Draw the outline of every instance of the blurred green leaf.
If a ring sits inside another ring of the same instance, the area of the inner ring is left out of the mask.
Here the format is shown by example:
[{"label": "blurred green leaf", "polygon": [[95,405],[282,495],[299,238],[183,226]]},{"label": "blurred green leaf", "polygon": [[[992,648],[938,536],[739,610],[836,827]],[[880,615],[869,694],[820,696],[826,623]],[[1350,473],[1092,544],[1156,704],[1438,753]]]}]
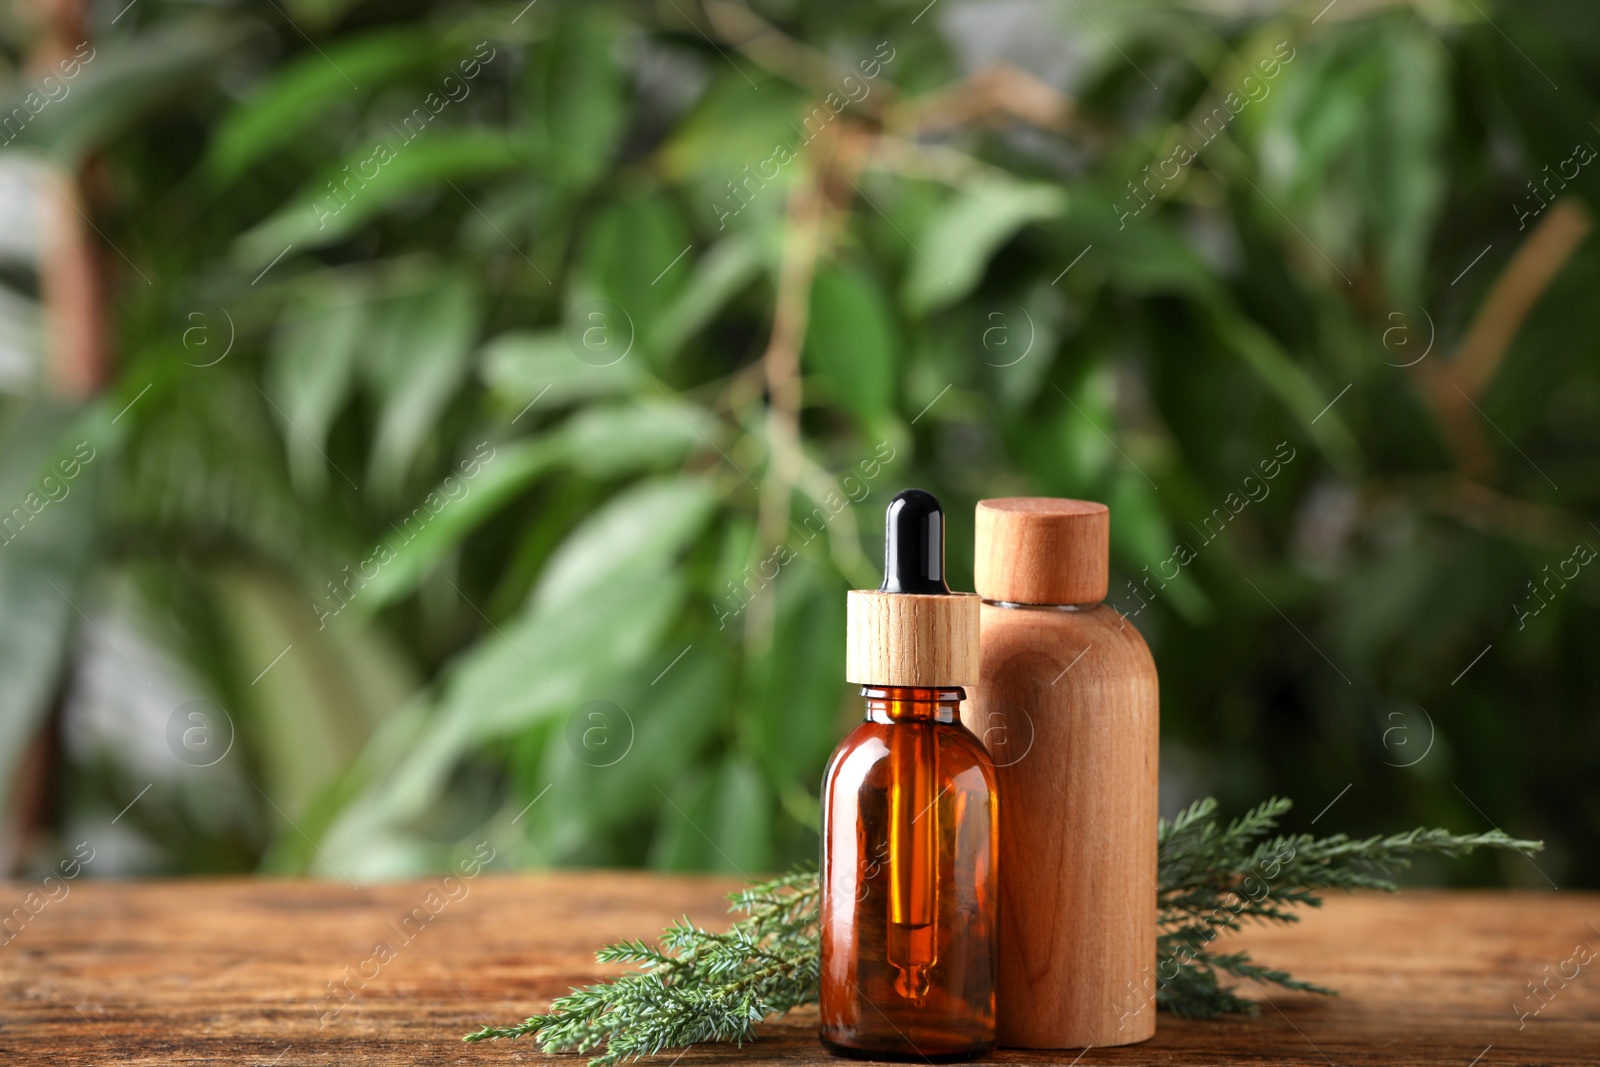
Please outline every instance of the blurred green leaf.
[{"label": "blurred green leaf", "polygon": [[1331,460],[1347,473],[1354,473],[1361,461],[1359,447],[1339,414],[1327,408],[1338,390],[1324,394],[1301,368],[1281,349],[1270,335],[1234,309],[1218,302],[1212,306],[1212,322],[1229,349],[1246,363],[1298,420]]},{"label": "blurred green leaf", "polygon": [[[662,151],[662,162],[672,176],[690,182],[706,205],[703,219],[714,224],[722,213],[741,215],[745,204],[752,203],[768,213],[781,210],[785,188],[792,179],[803,131],[796,121],[801,97],[782,82],[767,81],[755,92],[744,78],[731,71],[718,71],[715,80],[676,129]],[[731,222],[718,225],[718,234],[725,234]]]},{"label": "blurred green leaf", "polygon": [[824,376],[827,389],[869,427],[874,426],[891,410],[895,397],[896,340],[890,311],[874,280],[862,270],[849,267],[827,267],[818,272],[813,285],[804,357],[807,368]]},{"label": "blurred green leaf", "polygon": [[356,355],[369,324],[366,304],[360,291],[330,276],[301,287],[296,301],[277,324],[266,374],[267,390],[285,423],[284,438],[296,483],[306,488],[321,488],[329,478],[324,450],[332,423],[353,388]]},{"label": "blurred green leaf", "polygon": [[10,796],[16,770],[52,704],[59,677],[81,618],[72,601],[82,595],[80,581],[87,563],[95,529],[97,488],[109,460],[107,438],[57,414],[40,411],[12,424],[0,456],[0,560],[0,662],[7,666],[0,674],[0,796]]},{"label": "blurred green leaf", "polygon": [[1065,333],[1076,325],[1077,311],[1064,297],[1061,290],[1040,279],[1015,307],[985,311],[978,340],[983,350],[982,361],[993,370],[989,376],[996,384],[1001,403],[1012,410],[1022,408],[1040,394],[1053,367],[1053,359]]},{"label": "blurred green leaf", "polygon": [[1446,190],[1445,139],[1449,117],[1448,82],[1450,74],[1444,47],[1430,28],[1416,24],[1399,39],[1389,38],[1384,49],[1386,68],[1381,102],[1383,121],[1372,126],[1372,196],[1375,230],[1383,244],[1389,285],[1398,301],[1421,300],[1428,247],[1443,204]]},{"label": "blurred green leaf", "polygon": [[602,211],[585,238],[584,258],[590,278],[603,294],[623,310],[633,337],[651,338],[673,293],[681,286],[686,271],[679,257],[692,247],[687,230],[673,206],[663,198],[631,197]]},{"label": "blurred green leaf", "polygon": [[564,442],[554,437],[539,440],[519,441],[494,445],[491,458],[476,466],[477,476],[469,478],[458,472],[450,476],[456,486],[466,486],[458,499],[442,485],[434,493],[450,502],[416,530],[383,538],[383,543],[393,551],[393,557],[364,588],[357,606],[365,612],[375,611],[413,591],[422,577],[479,525],[487,520],[557,461],[564,451]]},{"label": "blurred green leaf", "polygon": [[1066,210],[1067,195],[1059,186],[986,179],[959,190],[916,238],[916,249],[904,287],[904,300],[913,314],[923,314],[952,304],[966,297],[979,282],[993,254],[1026,224],[1058,216]]},{"label": "blurred green leaf", "polygon": [[477,643],[449,669],[440,703],[425,718],[413,715],[396,720],[390,738],[381,731],[374,750],[394,752],[398,761],[380,769],[330,828],[323,850],[351,856],[352,876],[360,877],[385,854],[371,850],[370,840],[389,850],[405,839],[407,827],[438,803],[459,760],[482,744],[570,715],[584,702],[614,689],[617,678],[638,667],[655,647],[682,601],[682,580],[656,569],[625,575],[629,580],[602,583],[577,600],[553,604],[534,603],[517,619],[495,629],[493,638]]},{"label": "blurred green leaf", "polygon": [[555,31],[542,47],[548,53],[548,62],[527,67],[533,81],[532,94],[544,120],[544,133],[554,151],[550,155],[553,174],[571,185],[584,186],[596,179],[614,149],[626,121],[623,79],[613,58],[615,35],[618,28],[611,13],[599,7],[569,7],[559,9]]},{"label": "blurred green leaf", "polygon": [[5,144],[44,149],[64,169],[76,169],[81,160],[112,140],[184,88],[193,85],[240,41],[242,27],[208,20],[190,19],[152,29],[135,42],[103,38],[55,61],[37,80],[17,80],[0,91],[0,114],[9,121],[3,133]]},{"label": "blurred green leaf", "polygon": [[725,704],[726,676],[712,657],[693,648],[656,683],[638,685],[618,694],[616,703],[626,717],[626,730],[613,727],[619,742],[625,732],[630,747],[611,764],[596,766],[613,757],[580,761],[566,734],[551,737],[540,769],[550,791],[527,818],[534,854],[558,857],[567,862],[602,862],[616,860],[600,850],[616,831],[647,820],[664,806],[661,790],[680,776],[719,726],[715,711]]},{"label": "blurred green leaf", "polygon": [[717,780],[712,802],[712,821],[706,831],[721,862],[712,862],[706,865],[709,869],[739,871],[771,870],[773,800],[771,789],[756,767],[745,759],[736,757],[725,764]]},{"label": "blurred green leaf", "polygon": [[476,130],[460,131],[425,127],[409,142],[404,135],[387,135],[353,151],[340,167],[332,167],[302,190],[295,200],[238,238],[234,256],[245,269],[260,270],[293,247],[306,251],[338,242],[406,198],[422,193],[447,196],[471,211],[470,195],[450,185],[509,170],[525,161],[525,153],[502,133]]},{"label": "blurred green leaf", "polygon": [[711,483],[701,478],[655,479],[630,487],[605,504],[567,537],[548,563],[533,599],[541,611],[553,611],[576,602],[603,585],[626,585],[629,579],[658,569],[674,558],[703,527],[717,498]]},{"label": "blurred green leaf", "polygon": [[[360,605],[366,611],[375,610],[412,591],[422,577],[471,532],[527,487],[531,481],[557,465],[567,465],[591,477],[605,477],[676,464],[688,450],[703,443],[689,415],[663,402],[580,412],[556,431],[537,439],[499,444],[481,464],[474,463],[475,478],[456,473],[432,494],[449,502],[415,531],[384,540],[395,555],[363,589]],[[708,414],[696,413],[709,429],[713,424]]]},{"label": "blurred green leaf", "polygon": [[696,262],[683,264],[680,269],[689,271],[689,278],[671,303],[663,309],[650,339],[652,348],[665,360],[670,360],[690,337],[701,330],[723,309],[727,303],[758,276],[764,263],[763,251],[758,241],[748,235],[734,234],[721,240]]},{"label": "blurred green leaf", "polygon": [[750,664],[745,680],[755,693],[747,703],[758,714],[750,718],[750,735],[756,739],[759,757],[770,781],[802,783],[812,793],[819,787],[812,772],[825,761],[841,734],[840,709],[860,696],[841,680],[837,671],[839,651],[845,641],[844,616],[837,606],[846,584],[813,559],[802,556],[782,572],[782,585],[772,594],[778,598],[778,613],[772,650]]},{"label": "blurred green leaf", "polygon": [[754,768],[745,761],[734,757],[711,774],[693,773],[663,792],[665,800],[651,857],[651,866],[669,870],[714,870],[737,873],[767,869],[770,865],[770,824],[773,804],[769,789]]},{"label": "blurred green leaf", "polygon": [[291,19],[297,24],[321,29],[331,26],[358,4],[360,0],[283,0],[286,10],[286,17]]},{"label": "blurred green leaf", "polygon": [[287,585],[261,575],[233,574],[220,577],[219,601],[224,607],[233,647],[243,663],[254,665],[260,676],[248,690],[252,706],[237,719],[236,729],[250,732],[251,747],[259,761],[260,783],[275,804],[293,819],[303,815],[315,796],[336,778],[365,745],[374,726],[407,697],[413,680],[401,661],[380,651],[380,637],[356,628],[321,626],[310,602]]},{"label": "blurred green leaf", "polygon": [[579,413],[563,426],[560,434],[564,457],[573,467],[592,478],[606,478],[640,469],[676,465],[693,448],[703,447],[721,431],[715,417],[690,402],[646,397],[642,402],[630,405],[598,408]]},{"label": "blurred green leaf", "polygon": [[561,331],[530,332],[514,331],[497,336],[486,345],[481,358],[481,373],[490,390],[504,398],[519,419],[522,412],[553,408],[577,400],[609,396],[629,391],[642,381],[637,362],[627,359],[603,367],[578,359]]},{"label": "blurred green leaf", "polygon": [[[1136,473],[1117,479],[1107,502],[1116,516],[1112,531],[1113,547],[1128,558],[1133,577],[1109,592],[1108,599],[1130,616],[1141,616],[1148,598],[1158,597],[1167,601],[1178,615],[1193,625],[1203,625],[1212,619],[1215,608],[1196,580],[1190,564],[1183,564],[1180,544],[1197,555],[1205,550],[1205,544],[1186,527],[1172,528],[1163,513],[1156,492]],[[1175,578],[1167,577],[1174,568],[1179,568]]]},{"label": "blurred green leaf", "polygon": [[374,31],[306,53],[282,68],[235,110],[227,113],[212,141],[204,166],[216,183],[227,184],[269,154],[325,119],[333,105],[369,97],[374,89],[411,70],[419,69],[438,54],[437,37],[426,31],[408,28]]},{"label": "blurred green leaf", "polygon": [[482,300],[474,284],[460,273],[443,277],[437,286],[373,308],[375,323],[361,350],[362,372],[381,398],[382,408],[369,466],[370,475],[381,492],[392,493],[397,490],[416,451],[469,369]]}]

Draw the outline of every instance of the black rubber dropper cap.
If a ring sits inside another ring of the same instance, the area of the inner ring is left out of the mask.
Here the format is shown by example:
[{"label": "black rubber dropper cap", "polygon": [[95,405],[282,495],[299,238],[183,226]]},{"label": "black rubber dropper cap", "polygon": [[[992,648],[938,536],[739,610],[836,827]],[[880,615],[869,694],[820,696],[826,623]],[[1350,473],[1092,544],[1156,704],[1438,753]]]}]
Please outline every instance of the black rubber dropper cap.
[{"label": "black rubber dropper cap", "polygon": [[885,555],[885,572],[880,592],[916,594],[950,594],[944,572],[944,513],[938,499],[923,489],[905,489],[892,499],[886,510]]}]

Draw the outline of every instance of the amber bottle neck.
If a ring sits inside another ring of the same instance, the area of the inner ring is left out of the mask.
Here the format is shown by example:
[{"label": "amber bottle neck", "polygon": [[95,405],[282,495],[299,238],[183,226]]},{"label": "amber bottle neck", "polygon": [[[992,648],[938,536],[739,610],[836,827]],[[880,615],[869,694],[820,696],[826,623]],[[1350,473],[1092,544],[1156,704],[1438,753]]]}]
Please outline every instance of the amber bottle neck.
[{"label": "amber bottle neck", "polygon": [[960,705],[967,695],[962,687],[944,687],[864,686],[861,691],[866,703],[866,720],[885,724],[915,722],[953,723],[958,720]]}]

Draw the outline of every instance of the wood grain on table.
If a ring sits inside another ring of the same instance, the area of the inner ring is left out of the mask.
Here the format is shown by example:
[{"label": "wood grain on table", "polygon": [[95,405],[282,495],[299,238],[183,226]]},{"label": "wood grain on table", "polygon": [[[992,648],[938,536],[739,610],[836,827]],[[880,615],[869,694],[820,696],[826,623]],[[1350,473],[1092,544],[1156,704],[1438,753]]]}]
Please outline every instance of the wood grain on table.
[{"label": "wood grain on table", "polygon": [[[606,872],[510,876],[355,887],[345,883],[250,880],[119,883],[80,881],[0,939],[0,1065],[85,1064],[384,1065],[542,1063],[581,1067],[580,1057],[544,1057],[530,1041],[462,1044],[459,1036],[487,1022],[509,1023],[542,1009],[552,997],[607,972],[593,962],[593,950],[604,941],[656,934],[668,920],[686,914],[703,925],[727,922],[720,895],[737,884],[729,879]],[[993,1061],[1022,1064],[1202,1064],[1569,1065],[1600,1063],[1600,961],[1575,963],[1575,947],[1600,944],[1600,894],[1408,891],[1398,896],[1339,896],[1292,928],[1254,930],[1234,940],[1268,964],[1343,991],[1337,1000],[1271,991],[1260,1018],[1189,1022],[1161,1013],[1155,1039],[1137,1046],[1044,1053],[1001,1051]],[[760,1041],[742,1050],[696,1047],[675,1060],[678,1067],[728,1062],[834,1064],[814,1040],[815,1012],[807,1010],[765,1026]],[[0,918],[38,886],[0,883]],[[667,1067],[677,1053],[650,1062]]]}]

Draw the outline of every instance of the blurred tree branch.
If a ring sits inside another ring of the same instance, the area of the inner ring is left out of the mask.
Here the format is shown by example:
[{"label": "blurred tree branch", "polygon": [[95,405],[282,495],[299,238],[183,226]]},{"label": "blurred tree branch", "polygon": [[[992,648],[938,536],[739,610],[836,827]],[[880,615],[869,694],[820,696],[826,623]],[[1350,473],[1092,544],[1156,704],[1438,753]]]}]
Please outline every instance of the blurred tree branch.
[{"label": "blurred tree branch", "polygon": [[1518,248],[1481,303],[1453,359],[1426,367],[1422,374],[1423,391],[1460,466],[1475,478],[1492,479],[1496,466],[1473,404],[1482,396],[1526,318],[1591,229],[1590,212],[1573,196],[1557,201]]},{"label": "blurred tree branch", "polygon": [[[853,175],[859,173],[863,151],[861,136],[849,122],[827,126],[806,153],[814,164],[810,174],[791,188],[786,208],[783,246],[771,334],[761,362],[765,372],[768,400],[766,423],[771,462],[762,483],[757,523],[758,560],[785,539],[793,490],[800,481],[806,464],[798,425],[803,399],[800,363],[809,318],[811,289],[817,261],[835,218],[843,212],[841,186],[853,183]],[[774,611],[770,598],[757,599],[747,619],[746,637],[759,647],[770,639]]]},{"label": "blurred tree branch", "polygon": [[[99,391],[109,375],[109,347],[103,267],[89,215],[91,208],[80,175],[47,163],[55,175],[41,174],[34,193],[42,210],[38,272],[44,324],[41,377],[46,390],[70,401],[84,401]],[[0,797],[0,877],[26,859],[33,837],[51,822],[62,762],[58,725],[61,707],[59,690],[22,756],[9,792]],[[84,0],[35,0],[44,29],[27,63],[30,75],[41,76],[88,40]]]},{"label": "blurred tree branch", "polygon": [[[45,206],[39,269],[42,301],[48,326],[45,343],[46,382],[58,393],[72,399],[84,399],[97,391],[107,378],[109,363],[104,281],[100,254],[89,218],[92,212],[81,175],[59,170],[54,178],[44,177],[38,194]],[[31,57],[28,68],[35,73],[46,72],[88,40],[85,5],[81,0],[36,0],[46,29]]]},{"label": "blurred tree branch", "polygon": [[[839,92],[844,79],[858,76],[852,69],[841,66],[826,54],[788,35],[759,16],[744,3],[735,3],[730,0],[706,0],[704,5],[715,35],[766,69],[819,96]],[[868,105],[866,97],[852,106],[866,106],[869,111],[877,111],[885,98],[893,100],[894,86],[885,81],[879,91],[879,99]]]},{"label": "blurred tree branch", "polygon": [[1075,100],[1029,73],[1004,63],[984,67],[950,88],[899,103],[889,114],[889,126],[913,133],[937,134],[960,126],[984,124],[998,125],[1008,121],[1019,121],[1061,134],[1075,134],[1097,148],[1105,142],[1108,130],[1079,112]]},{"label": "blurred tree branch", "polygon": [[1414,499],[1427,509],[1456,521],[1469,528],[1497,537],[1553,550],[1570,546],[1574,537],[1582,536],[1582,527],[1560,510],[1506,495],[1477,480],[1460,474],[1445,474],[1398,482],[1395,491],[1380,490],[1379,496],[1392,504]]}]

